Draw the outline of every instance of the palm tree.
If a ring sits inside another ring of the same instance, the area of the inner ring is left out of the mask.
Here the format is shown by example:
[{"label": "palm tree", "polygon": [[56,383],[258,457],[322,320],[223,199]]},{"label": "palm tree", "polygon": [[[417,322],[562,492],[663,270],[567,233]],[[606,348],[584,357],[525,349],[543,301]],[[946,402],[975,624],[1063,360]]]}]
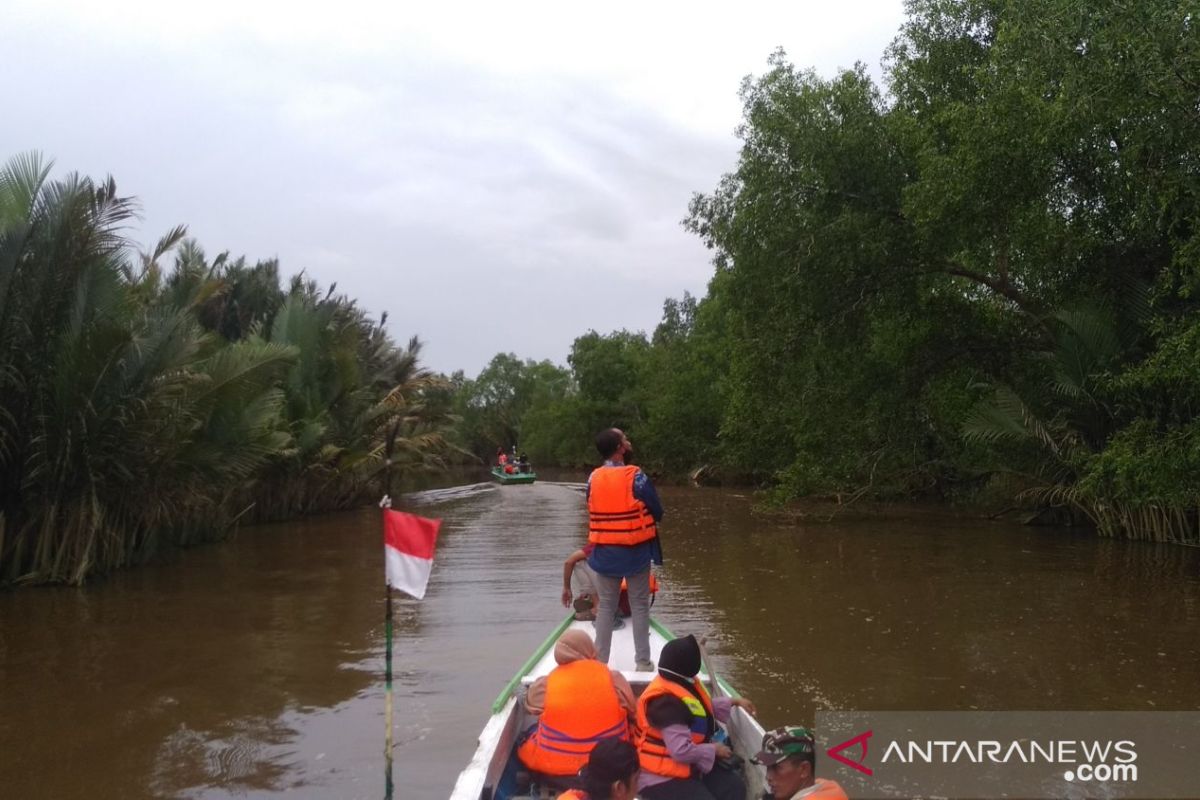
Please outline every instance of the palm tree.
[{"label": "palm tree", "polygon": [[13,159],[0,173],[0,371],[5,384],[0,411],[0,511],[4,520],[0,545],[0,581],[81,582],[90,571],[112,569],[143,557],[164,542],[184,543],[222,531],[232,518],[223,500],[285,443],[276,423],[281,398],[275,384],[294,353],[278,344],[219,348],[197,323],[190,309],[136,290],[153,279],[154,261],[180,237],[170,234],[137,275],[127,261],[123,225],[136,214],[136,203],[118,195],[112,178],[98,184],[75,175],[49,183],[49,166],[34,154]]},{"label": "palm tree", "polygon": [[278,519],[300,513],[312,513],[350,507],[380,488],[376,480],[383,466],[385,443],[390,432],[397,436],[392,472],[401,475],[444,467],[443,455],[452,449],[443,435],[452,419],[423,403],[423,394],[440,380],[419,366],[420,341],[414,337],[405,348],[398,348],[385,331],[386,317],[376,326],[347,297],[332,295],[332,287],[323,297],[313,283],[297,282],[275,317],[269,332],[270,341],[294,346],[299,355],[284,382],[286,421],[294,445],[275,461],[257,491],[256,519]]},{"label": "palm tree", "polygon": [[1033,383],[1024,395],[1009,385],[992,385],[990,398],[978,403],[963,423],[963,435],[967,440],[994,446],[1015,448],[1004,465],[994,471],[1006,475],[1022,487],[1017,496],[1035,505],[1034,517],[1051,508],[1065,508],[1081,514],[1102,528],[1097,502],[1078,485],[1091,459],[1102,449],[1118,425],[1116,412],[1104,389],[1104,379],[1129,346],[1114,315],[1101,306],[1085,306],[1055,313],[1048,324],[1054,336],[1052,349],[1040,353],[1041,381]]},{"label": "palm tree", "polygon": [[[437,467],[447,447],[442,435],[449,417],[422,402],[435,379],[419,365],[420,341],[401,349],[350,300],[297,275],[287,296],[279,288],[278,264],[264,261],[251,267],[222,253],[210,262],[182,226],[172,229],[148,252],[134,253],[122,231],[138,209],[133,199],[119,196],[112,178],[99,183],[74,175],[50,182],[50,166],[37,154],[13,158],[0,172],[0,582],[81,582],[88,574],[127,565],[166,545],[187,544],[220,535],[239,519],[264,519],[345,507],[363,500],[382,468],[385,440],[394,435],[400,472]],[[160,263],[174,252],[174,269],[166,275]]]}]

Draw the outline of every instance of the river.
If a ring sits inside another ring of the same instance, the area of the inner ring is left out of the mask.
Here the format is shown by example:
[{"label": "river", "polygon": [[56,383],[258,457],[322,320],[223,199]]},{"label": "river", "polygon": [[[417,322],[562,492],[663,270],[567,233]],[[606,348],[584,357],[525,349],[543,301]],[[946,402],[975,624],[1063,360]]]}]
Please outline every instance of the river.
[{"label": "river", "polygon": [[[654,611],[672,630],[707,635],[717,671],[757,703],[763,724],[807,723],[818,708],[899,709],[1044,709],[1197,710],[1200,700],[1200,549],[1097,539],[1089,535],[909,512],[892,517],[813,523],[754,515],[743,491],[665,487],[663,591]],[[383,589],[378,510],[370,509],[242,530],[228,542],[176,553],[78,589],[44,588],[0,592],[0,793],[5,798],[80,798],[380,798],[383,793]],[[398,599],[396,613],[397,798],[445,798],[470,754],[495,694],[564,613],[559,603],[561,562],[585,537],[582,495],[569,484],[539,483],[532,486],[476,486],[414,495],[415,511],[445,519],[426,600]]]}]

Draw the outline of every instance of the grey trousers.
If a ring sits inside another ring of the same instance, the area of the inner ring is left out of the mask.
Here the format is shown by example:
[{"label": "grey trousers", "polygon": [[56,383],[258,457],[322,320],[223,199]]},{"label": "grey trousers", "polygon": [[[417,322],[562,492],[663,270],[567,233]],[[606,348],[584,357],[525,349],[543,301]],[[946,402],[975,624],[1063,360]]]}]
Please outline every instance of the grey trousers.
[{"label": "grey trousers", "polygon": [[[649,628],[650,591],[649,586],[650,566],[635,575],[626,576],[630,606],[632,614],[631,622],[635,648],[635,661],[650,662]],[[596,588],[599,595],[599,606],[595,623],[596,636],[595,642],[599,661],[608,663],[614,617],[617,612],[622,577],[612,577],[595,573]]]}]

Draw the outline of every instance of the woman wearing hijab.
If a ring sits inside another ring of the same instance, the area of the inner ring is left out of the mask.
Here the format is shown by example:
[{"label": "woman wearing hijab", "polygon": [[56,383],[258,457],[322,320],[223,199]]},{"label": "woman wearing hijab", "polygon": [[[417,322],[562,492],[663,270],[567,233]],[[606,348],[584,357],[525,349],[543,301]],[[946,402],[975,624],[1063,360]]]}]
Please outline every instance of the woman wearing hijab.
[{"label": "woman wearing hijab", "polygon": [[618,739],[604,739],[591,750],[587,763],[580,775],[583,782],[583,790],[570,790],[560,795],[556,800],[635,800],[638,783],[639,765],[637,751],[629,742]]},{"label": "woman wearing hijab", "polygon": [[657,675],[639,698],[637,710],[637,746],[641,767],[640,796],[649,800],[743,800],[747,790],[741,776],[716,764],[719,759],[729,758],[733,753],[727,745],[711,742],[718,723],[728,721],[733,706],[743,706],[751,715],[755,712],[753,704],[744,698],[711,697],[697,678],[701,665],[700,647],[694,636],[690,635],[667,642],[661,651]]},{"label": "woman wearing hijab", "polygon": [[540,678],[531,685],[525,697],[525,710],[539,719],[529,737],[518,747],[518,757],[530,770],[546,775],[565,777],[576,776],[596,744],[604,738],[630,739],[629,723],[636,707],[632,690],[624,677],[597,660],[595,646],[590,636],[582,630],[573,629],[565,632],[555,645],[554,655],[558,666],[548,675]]}]

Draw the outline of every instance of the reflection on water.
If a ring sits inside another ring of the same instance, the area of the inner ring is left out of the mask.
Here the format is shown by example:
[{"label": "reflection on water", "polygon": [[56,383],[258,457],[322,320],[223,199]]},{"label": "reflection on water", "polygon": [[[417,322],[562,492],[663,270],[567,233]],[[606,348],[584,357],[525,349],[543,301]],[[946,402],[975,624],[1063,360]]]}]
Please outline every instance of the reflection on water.
[{"label": "reflection on water", "polygon": [[[750,514],[748,498],[728,491],[666,488],[664,592],[654,612],[676,631],[707,634],[717,668],[756,702],[766,725],[811,721],[816,708],[929,709],[1195,709],[1200,702],[1200,661],[1195,635],[1200,617],[1200,550],[1095,539],[1057,531],[926,517],[818,524],[765,521]],[[382,571],[377,509],[244,530],[231,542],[186,552],[81,589],[40,589],[0,593],[0,783],[5,797],[99,798],[378,797],[382,796]],[[398,797],[445,797],[472,751],[492,698],[563,613],[558,601],[561,562],[585,537],[579,487],[541,482],[532,486],[473,486],[427,492],[413,499],[420,512],[446,519],[426,601],[399,600],[396,612],[396,766]]]},{"label": "reflection on water", "polygon": [[1196,709],[1200,703],[1200,648],[1195,635],[1200,623],[1200,549],[1097,539],[1089,535],[968,520],[913,517],[845,523],[762,522],[747,514],[748,500],[729,493],[666,489],[663,501],[671,508],[669,576],[690,585],[705,579],[703,594],[721,633],[715,648],[744,693],[765,698],[757,705],[768,723],[812,720],[815,709]]},{"label": "reflection on water", "polygon": [[[86,589],[27,590],[0,595],[0,743],[8,769],[17,768],[15,797],[128,797],[181,795],[183,788],[213,786],[239,792],[287,787],[293,778],[295,755],[290,745],[308,712],[334,707],[374,685],[370,655],[375,651],[377,594],[362,574],[372,566],[359,544],[374,515],[357,515],[242,533],[235,541],[178,555],[171,562],[125,573]],[[414,619],[401,619],[400,629],[415,629]]]}]

